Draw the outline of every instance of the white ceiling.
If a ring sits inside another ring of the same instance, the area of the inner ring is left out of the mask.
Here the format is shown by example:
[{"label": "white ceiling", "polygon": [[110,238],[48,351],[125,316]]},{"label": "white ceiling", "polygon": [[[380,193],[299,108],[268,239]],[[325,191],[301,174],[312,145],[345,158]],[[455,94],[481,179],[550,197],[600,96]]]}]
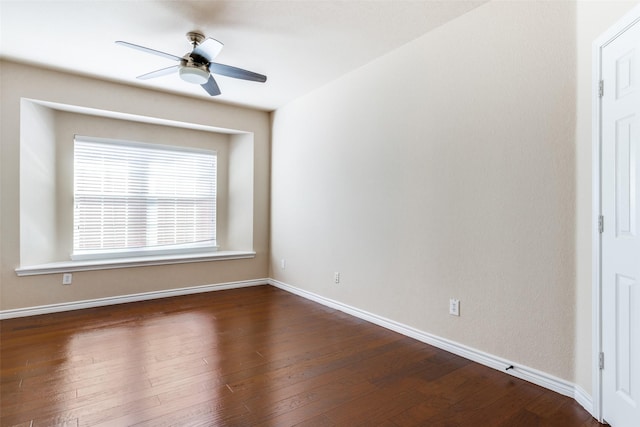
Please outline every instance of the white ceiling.
[{"label": "white ceiling", "polygon": [[[264,84],[221,77],[215,77],[223,93],[216,100],[268,110],[272,110],[337,78],[459,16],[487,1],[446,0],[442,1],[398,0],[332,1],[285,0],[153,1],[127,0],[93,1],[58,1],[0,0],[0,56],[9,59],[146,87],[210,99],[200,86],[184,82],[175,74],[144,81],[136,80],[135,76],[176,64],[170,60],[117,45],[113,41],[122,40],[180,56],[191,50],[184,33],[196,29],[226,44],[216,61],[268,75],[268,81]],[[380,84],[394,84],[389,80]]]}]

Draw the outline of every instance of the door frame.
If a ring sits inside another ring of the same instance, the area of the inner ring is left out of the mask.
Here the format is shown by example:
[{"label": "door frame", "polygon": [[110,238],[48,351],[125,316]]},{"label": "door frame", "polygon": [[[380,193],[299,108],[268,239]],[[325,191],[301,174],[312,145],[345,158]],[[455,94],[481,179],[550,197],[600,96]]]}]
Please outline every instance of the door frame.
[{"label": "door frame", "polygon": [[599,219],[602,211],[601,194],[602,165],[601,160],[602,149],[601,133],[602,129],[601,114],[600,82],[602,78],[602,49],[640,20],[640,6],[638,4],[595,40],[592,45],[592,225],[592,322],[592,414],[597,420],[602,421],[603,405],[602,380],[602,372],[600,368],[600,354],[603,350],[602,343],[602,282],[601,278],[602,256],[602,249]]}]

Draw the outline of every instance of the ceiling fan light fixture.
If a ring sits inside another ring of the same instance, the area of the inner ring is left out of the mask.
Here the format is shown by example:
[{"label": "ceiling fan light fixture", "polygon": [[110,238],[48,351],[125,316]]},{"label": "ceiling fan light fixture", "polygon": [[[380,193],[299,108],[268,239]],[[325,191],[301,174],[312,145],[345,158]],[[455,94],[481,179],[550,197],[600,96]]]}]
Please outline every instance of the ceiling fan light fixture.
[{"label": "ceiling fan light fixture", "polygon": [[203,68],[183,66],[179,71],[179,75],[181,79],[187,82],[197,84],[203,84],[207,82],[209,78],[209,71]]}]

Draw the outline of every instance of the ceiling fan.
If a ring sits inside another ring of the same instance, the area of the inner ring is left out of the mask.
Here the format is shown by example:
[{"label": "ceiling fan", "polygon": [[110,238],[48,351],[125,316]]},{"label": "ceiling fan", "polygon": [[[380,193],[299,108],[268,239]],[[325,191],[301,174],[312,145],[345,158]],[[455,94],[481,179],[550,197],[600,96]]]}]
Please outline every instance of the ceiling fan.
[{"label": "ceiling fan", "polygon": [[220,89],[212,74],[216,74],[239,79],[258,82],[265,82],[268,77],[257,73],[212,61],[219,54],[224,44],[212,38],[206,38],[201,32],[192,31],[185,34],[193,47],[192,51],[187,53],[182,57],[123,41],[116,41],[117,44],[177,61],[179,64],[144,74],[137,77],[138,79],[145,80],[166,75],[177,71],[181,79],[187,82],[201,85],[210,96],[221,95]]}]

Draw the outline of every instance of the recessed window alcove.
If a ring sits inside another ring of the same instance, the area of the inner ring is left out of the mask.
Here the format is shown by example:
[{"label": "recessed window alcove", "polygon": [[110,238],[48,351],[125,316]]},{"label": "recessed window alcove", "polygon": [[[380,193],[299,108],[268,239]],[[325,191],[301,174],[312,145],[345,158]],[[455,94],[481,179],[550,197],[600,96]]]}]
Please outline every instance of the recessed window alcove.
[{"label": "recessed window alcove", "polygon": [[[15,270],[18,275],[46,274],[55,272],[87,270],[254,257],[253,241],[254,145],[253,133],[235,129],[227,129],[204,125],[108,111],[22,98],[20,114],[20,266]],[[92,261],[70,261],[73,248],[73,152],[74,136],[79,134],[96,137],[130,140],[147,143],[215,150],[218,155],[217,232],[219,251],[187,255]]]}]

